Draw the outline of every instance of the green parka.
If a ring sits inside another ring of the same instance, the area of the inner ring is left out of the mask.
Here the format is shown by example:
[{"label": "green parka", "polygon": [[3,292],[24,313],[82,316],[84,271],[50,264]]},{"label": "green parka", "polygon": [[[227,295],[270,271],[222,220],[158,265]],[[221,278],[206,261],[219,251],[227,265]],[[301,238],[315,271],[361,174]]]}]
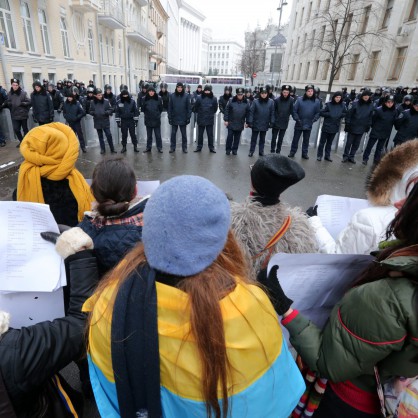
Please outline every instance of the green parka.
[{"label": "green parka", "polygon": [[[294,312],[281,322],[289,330],[291,343],[311,369],[334,383],[347,381],[368,392],[376,392],[376,386],[373,367],[377,365],[383,382],[391,376],[413,377],[418,375],[418,307],[416,291],[418,287],[418,255],[410,256],[398,255],[406,253],[404,249],[392,254],[391,257],[381,262],[382,266],[388,266],[393,271],[400,271],[417,278],[417,284],[405,277],[386,278],[351,289],[334,308],[327,324],[322,331],[306,318]],[[414,251],[417,255],[418,246],[414,246]]]}]

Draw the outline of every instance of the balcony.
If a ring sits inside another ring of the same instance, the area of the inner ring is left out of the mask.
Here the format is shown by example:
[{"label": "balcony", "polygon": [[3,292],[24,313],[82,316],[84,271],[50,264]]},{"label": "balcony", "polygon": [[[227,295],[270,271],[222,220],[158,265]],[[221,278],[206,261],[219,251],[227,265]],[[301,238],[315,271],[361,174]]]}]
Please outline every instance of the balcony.
[{"label": "balcony", "polygon": [[150,33],[146,28],[137,21],[129,21],[126,33],[126,37],[145,46],[149,47],[155,45],[155,36]]},{"label": "balcony", "polygon": [[124,13],[122,7],[122,2],[115,0],[101,0],[101,9],[98,15],[99,24],[103,25],[110,29],[114,30],[119,29],[124,29],[126,25],[125,24]]},{"label": "balcony", "polygon": [[148,0],[135,0],[137,4],[141,7],[143,7],[148,5]]},{"label": "balcony", "polygon": [[94,12],[99,12],[101,7],[101,0],[70,0],[69,2],[69,6],[75,11],[83,13]]}]

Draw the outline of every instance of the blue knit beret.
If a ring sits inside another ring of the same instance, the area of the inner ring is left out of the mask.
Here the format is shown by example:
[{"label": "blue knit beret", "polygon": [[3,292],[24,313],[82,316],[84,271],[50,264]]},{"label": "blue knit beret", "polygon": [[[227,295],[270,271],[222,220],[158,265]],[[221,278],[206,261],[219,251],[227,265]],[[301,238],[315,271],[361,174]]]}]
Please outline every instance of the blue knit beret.
[{"label": "blue knit beret", "polygon": [[208,180],[197,176],[183,175],[171,179],[163,183],[150,198],[144,211],[142,237],[146,257],[150,266],[160,271],[177,276],[189,276],[199,273],[211,265],[222,251],[225,245],[230,224],[230,206],[225,193]]}]

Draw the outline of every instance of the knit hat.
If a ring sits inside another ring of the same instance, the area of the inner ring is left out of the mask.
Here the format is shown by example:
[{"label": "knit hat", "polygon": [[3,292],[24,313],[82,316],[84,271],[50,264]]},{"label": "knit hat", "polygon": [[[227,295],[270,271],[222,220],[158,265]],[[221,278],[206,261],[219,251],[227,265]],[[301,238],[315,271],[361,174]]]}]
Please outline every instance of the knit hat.
[{"label": "knit hat", "polygon": [[163,183],[150,198],[145,208],[143,218],[144,223],[142,236],[145,254],[150,266],[162,272],[178,276],[189,276],[199,273],[211,265],[221,252],[225,245],[230,225],[230,206],[225,193],[208,180],[197,176],[183,175],[171,179]]},{"label": "knit hat", "polygon": [[261,196],[270,197],[277,202],[278,197],[289,187],[303,179],[305,176],[305,171],[298,163],[287,157],[277,154],[270,154],[258,159],[251,170],[251,182],[256,192]]}]

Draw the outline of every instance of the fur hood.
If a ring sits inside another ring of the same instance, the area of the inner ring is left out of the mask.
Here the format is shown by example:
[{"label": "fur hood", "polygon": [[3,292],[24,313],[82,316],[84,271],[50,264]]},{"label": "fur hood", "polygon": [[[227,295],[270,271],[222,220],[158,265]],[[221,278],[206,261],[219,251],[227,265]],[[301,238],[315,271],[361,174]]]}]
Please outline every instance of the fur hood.
[{"label": "fur hood", "polygon": [[9,327],[10,318],[10,314],[6,312],[0,310],[0,337],[5,333],[8,331]]},{"label": "fur hood", "polygon": [[274,205],[264,206],[249,197],[241,204],[231,201],[231,227],[238,242],[252,268],[252,273],[256,274],[260,269],[267,253],[255,259],[252,258],[260,253],[271,238],[279,229],[288,215],[293,219],[290,227],[274,247],[273,255],[278,252],[291,253],[313,253],[317,252],[317,246],[315,237],[315,233],[312,229],[305,213],[299,207],[292,207],[284,203],[280,202]]},{"label": "fur hood", "polygon": [[406,189],[409,181],[418,176],[418,140],[411,140],[399,146],[384,156],[371,175],[366,184],[366,189],[368,200],[375,206],[389,206],[405,197],[406,193]]}]

